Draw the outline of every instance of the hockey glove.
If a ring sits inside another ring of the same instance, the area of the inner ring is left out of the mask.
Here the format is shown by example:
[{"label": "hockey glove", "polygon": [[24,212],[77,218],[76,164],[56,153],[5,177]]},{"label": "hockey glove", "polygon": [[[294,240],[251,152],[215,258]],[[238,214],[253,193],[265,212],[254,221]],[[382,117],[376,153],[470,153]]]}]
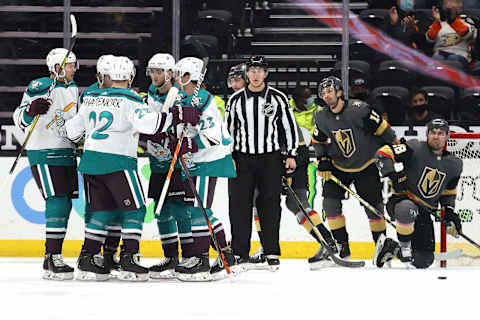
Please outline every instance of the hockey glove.
[{"label": "hockey glove", "polygon": [[35,117],[37,115],[42,115],[47,113],[49,108],[51,104],[52,103],[43,98],[39,98],[31,102],[31,104],[27,107],[26,114],[31,117]]},{"label": "hockey glove", "polygon": [[155,134],[151,135],[145,135],[145,137],[146,139],[151,141],[154,143],[161,144],[167,138],[168,134],[165,132],[161,132],[157,131]]},{"label": "hockey glove", "polygon": [[398,193],[406,192],[407,190],[407,175],[404,169],[403,164],[404,163],[398,163],[398,162],[394,164],[394,169],[395,171],[391,173],[390,177],[394,191]]},{"label": "hockey glove", "polygon": [[448,206],[445,209],[445,214],[443,218],[446,226],[446,229],[447,233],[451,235],[451,236],[458,237],[458,233],[462,232],[461,220],[459,216],[455,213],[452,207]]},{"label": "hockey glove", "polygon": [[[198,146],[196,142],[191,138],[183,138],[182,144],[180,148],[178,156],[180,156],[184,155],[188,153],[193,153],[191,154],[198,152]],[[170,140],[168,145],[171,153],[174,154],[178,141],[177,139]]]},{"label": "hockey glove", "polygon": [[173,116],[173,123],[175,126],[181,123],[189,123],[194,126],[196,126],[200,120],[201,113],[196,107],[190,106],[175,106],[171,108],[171,109]]},{"label": "hockey glove", "polygon": [[333,166],[332,167],[331,159],[325,156],[319,159],[318,160],[318,166],[317,171],[318,169],[318,175],[326,181],[327,181],[331,178]]}]

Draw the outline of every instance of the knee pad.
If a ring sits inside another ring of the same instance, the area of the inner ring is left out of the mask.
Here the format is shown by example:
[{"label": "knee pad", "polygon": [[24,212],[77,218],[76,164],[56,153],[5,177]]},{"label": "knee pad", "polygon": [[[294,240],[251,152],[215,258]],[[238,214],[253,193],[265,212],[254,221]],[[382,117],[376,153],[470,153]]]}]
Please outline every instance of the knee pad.
[{"label": "knee pad", "polygon": [[412,255],[413,253],[413,260],[412,265],[420,269],[427,268],[433,264],[434,258],[434,252],[432,251],[417,250],[413,250]]},{"label": "knee pad", "polygon": [[340,199],[334,198],[324,198],[323,201],[323,208],[325,211],[327,217],[333,217],[339,215],[342,211],[342,204]]},{"label": "knee pad", "polygon": [[128,211],[123,212],[123,215],[122,230],[129,229],[143,230],[142,229],[144,220],[146,212],[146,208],[147,207],[143,206],[136,210]]},{"label": "knee pad", "polygon": [[107,231],[107,229],[110,225],[112,220],[114,217],[114,212],[112,211],[92,211],[94,212],[90,212],[90,218],[87,224],[87,228],[90,229],[103,231]]},{"label": "knee pad", "polygon": [[174,219],[178,221],[183,220],[190,220],[191,218],[191,214],[189,210],[189,206],[186,206],[183,201],[179,200],[177,201],[172,201],[171,204],[171,214],[174,218]]},{"label": "knee pad", "polygon": [[[189,211],[191,215],[191,222],[192,226],[206,226],[207,224],[206,220],[200,208],[198,207],[191,207],[190,206]],[[208,217],[210,218],[211,217],[213,213],[211,209],[205,209]]]},{"label": "knee pad", "polygon": [[174,220],[173,213],[175,210],[176,209],[174,204],[170,201],[165,201],[159,215],[157,217],[157,221],[159,224],[162,223],[167,223],[172,220]]},{"label": "knee pad", "polygon": [[157,221],[158,228],[160,235],[164,235],[176,233],[178,232],[176,221],[172,218],[167,221]]},{"label": "knee pad", "polygon": [[394,214],[397,221],[403,224],[409,224],[413,223],[418,215],[418,208],[415,204],[415,203],[410,200],[402,200],[395,205],[395,212]]},{"label": "knee pad", "polygon": [[48,228],[66,228],[72,206],[71,200],[65,195],[59,195],[46,198],[46,211],[45,209],[46,223]]}]

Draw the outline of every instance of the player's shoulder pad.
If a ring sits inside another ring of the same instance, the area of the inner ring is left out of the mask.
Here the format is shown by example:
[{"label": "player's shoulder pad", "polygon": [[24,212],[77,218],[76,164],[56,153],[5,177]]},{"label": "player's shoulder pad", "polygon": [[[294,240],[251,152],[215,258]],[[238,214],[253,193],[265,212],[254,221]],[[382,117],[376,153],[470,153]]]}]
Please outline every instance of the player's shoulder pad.
[{"label": "player's shoulder pad", "polygon": [[[213,100],[213,96],[206,90],[202,89],[200,89],[197,96],[198,101],[198,105],[197,103],[196,106],[201,112],[203,112]],[[195,104],[194,100],[193,102],[192,100],[192,104]]]},{"label": "player's shoulder pad", "polygon": [[36,96],[46,94],[51,85],[53,81],[54,80],[48,77],[43,77],[41,78],[35,79],[30,82],[26,90],[26,93],[30,96]]},{"label": "player's shoulder pad", "polygon": [[148,91],[148,95],[152,95],[152,96],[156,94],[157,93],[157,89],[153,84],[153,83],[149,86]]}]

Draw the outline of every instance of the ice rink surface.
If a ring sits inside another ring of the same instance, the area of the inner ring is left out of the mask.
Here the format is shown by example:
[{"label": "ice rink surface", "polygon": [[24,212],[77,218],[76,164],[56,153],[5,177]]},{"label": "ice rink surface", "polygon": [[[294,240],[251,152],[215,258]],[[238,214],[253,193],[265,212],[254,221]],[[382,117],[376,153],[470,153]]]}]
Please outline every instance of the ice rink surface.
[{"label": "ice rink surface", "polygon": [[[480,306],[478,293],[480,288],[480,267],[439,269],[435,267],[425,270],[405,269],[401,263],[394,261],[392,269],[377,269],[368,260],[365,268],[351,269],[336,267],[315,271],[310,271],[306,260],[292,260],[282,259],[280,269],[274,273],[267,271],[249,271],[234,278],[215,282],[187,283],[175,280],[152,281],[141,283],[131,283],[112,280],[106,282],[48,281],[41,279],[41,259],[11,258],[0,258],[0,320],[23,319],[79,320],[150,319],[168,320],[175,319],[196,319],[221,320],[240,319],[244,320],[289,319],[293,320],[306,319],[331,320],[344,319],[401,319],[406,320],[425,319],[480,319]],[[156,263],[156,259],[142,259],[142,264],[149,266]],[[74,264],[74,259],[66,259],[67,263]],[[438,279],[439,276],[447,276],[445,280]]]}]

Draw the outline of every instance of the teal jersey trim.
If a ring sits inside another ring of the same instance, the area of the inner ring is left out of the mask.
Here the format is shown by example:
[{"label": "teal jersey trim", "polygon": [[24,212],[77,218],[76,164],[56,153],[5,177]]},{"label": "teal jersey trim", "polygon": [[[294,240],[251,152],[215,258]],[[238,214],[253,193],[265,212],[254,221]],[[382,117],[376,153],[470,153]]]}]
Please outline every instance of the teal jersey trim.
[{"label": "teal jersey trim", "polygon": [[108,153],[96,152],[97,151],[86,150],[81,158],[78,170],[79,171],[86,174],[106,174],[119,171],[128,170],[137,170],[137,160],[136,158]]},{"label": "teal jersey trim", "polygon": [[83,99],[87,93],[92,92],[98,90],[100,90],[98,82],[95,82],[85,89],[81,95],[79,100],[81,104],[83,101]]},{"label": "teal jersey trim", "polygon": [[55,149],[33,150],[27,150],[27,155],[29,162],[31,166],[41,164],[45,164],[59,166],[74,166],[76,163],[76,159],[74,156],[74,150],[70,148],[63,148],[59,149]]},{"label": "teal jersey trim", "polygon": [[[48,91],[50,87],[54,80],[48,77],[43,77],[41,78],[35,79],[30,82],[26,90],[26,94],[30,97],[32,97],[46,94]],[[67,88],[71,86],[76,87],[77,87],[76,83],[74,82],[73,82],[67,85],[65,82],[57,81],[55,87],[56,88],[60,87]]]},{"label": "teal jersey trim", "polygon": [[140,103],[144,103],[142,98],[138,93],[131,89],[113,88],[110,88],[106,89],[101,89],[95,90],[88,92],[84,95],[84,97],[91,96],[95,97],[99,96],[112,97],[122,97],[132,101]]}]

